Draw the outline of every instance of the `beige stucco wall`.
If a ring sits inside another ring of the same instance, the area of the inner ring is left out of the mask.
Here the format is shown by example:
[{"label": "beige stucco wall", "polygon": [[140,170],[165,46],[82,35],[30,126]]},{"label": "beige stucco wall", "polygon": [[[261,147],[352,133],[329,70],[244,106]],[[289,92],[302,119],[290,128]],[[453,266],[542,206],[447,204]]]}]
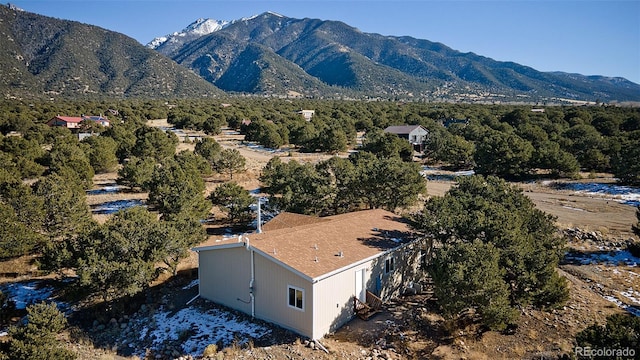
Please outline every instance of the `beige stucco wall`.
[{"label": "beige stucco wall", "polygon": [[[199,251],[199,290],[202,297],[223,305],[251,314],[251,305],[244,302],[249,302],[250,298],[249,294],[250,274],[250,252],[243,247],[201,251]],[[238,300],[239,297],[242,301]]]},{"label": "beige stucco wall", "polygon": [[[356,290],[356,272],[365,268],[365,288],[381,297],[385,301],[400,295],[409,282],[418,280],[423,272],[419,270],[419,244],[412,244],[343,270],[314,283],[257,252],[253,252],[254,256],[255,279],[254,283],[255,317],[277,324],[309,338],[317,339],[337,329],[353,318],[353,300]],[[251,304],[237,300],[250,301],[249,286],[251,276],[251,252],[242,247],[201,251],[199,257],[200,296],[218,303],[251,314]],[[293,308],[288,305],[288,285],[304,290],[304,310]],[[394,258],[395,270],[385,275],[385,260],[390,257]]]},{"label": "beige stucco wall", "polygon": [[421,253],[420,249],[424,248],[424,244],[420,242],[415,242],[406,245],[394,251],[392,255],[394,259],[395,270],[385,275],[385,261],[389,256],[382,256],[376,259],[373,265],[373,276],[381,277],[381,288],[379,293],[374,292],[385,301],[400,296],[406,288],[412,282],[422,282],[427,276],[427,272],[421,269],[420,260]]},{"label": "beige stucco wall", "polygon": [[[264,257],[258,253],[255,253],[255,281],[254,285],[255,307],[255,315],[259,318],[282,326],[308,337],[312,337],[313,317],[313,299],[311,282],[286,269],[278,264]],[[304,310],[293,308],[288,305],[288,285],[304,290]]]},{"label": "beige stucco wall", "polygon": [[[353,309],[353,301],[356,290],[356,272],[365,268],[365,288],[380,297],[385,301],[400,296],[405,287],[412,281],[418,281],[425,272],[419,271],[419,244],[411,244],[356,266],[351,267],[315,283],[313,287],[313,293],[314,315],[313,338],[318,338],[335,331],[355,316]],[[385,260],[390,257],[394,258],[395,269],[385,275]]]},{"label": "beige stucco wall", "polygon": [[329,332],[333,332],[350,320],[354,316],[353,305],[354,297],[356,290],[356,272],[365,269],[365,288],[370,290],[371,261],[348,269],[324,279],[314,284],[313,294],[314,312],[315,321],[314,325],[313,338],[320,338]]}]

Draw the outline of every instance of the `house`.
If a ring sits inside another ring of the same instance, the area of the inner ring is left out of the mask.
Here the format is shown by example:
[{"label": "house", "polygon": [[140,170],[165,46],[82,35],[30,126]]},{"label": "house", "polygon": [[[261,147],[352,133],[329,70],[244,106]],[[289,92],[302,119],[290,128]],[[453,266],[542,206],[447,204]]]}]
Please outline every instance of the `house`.
[{"label": "house", "polygon": [[355,316],[357,311],[363,307],[398,296],[411,283],[418,280],[420,262],[426,251],[420,248],[420,243],[403,218],[385,210],[375,209],[320,218],[283,212],[265,224],[262,232],[224,240],[212,240],[194,249],[198,254],[199,296],[276,324],[314,340],[336,330]]},{"label": "house", "polygon": [[301,115],[305,118],[306,121],[310,121],[315,113],[315,110],[301,110],[297,112],[297,113]]},{"label": "house", "polygon": [[109,126],[109,120],[101,115],[99,116],[87,116],[83,115],[80,117],[76,117],[62,116],[58,115],[47,122],[47,125],[52,126],[60,126],[65,127],[69,129],[79,129],[82,121],[93,121],[103,126]]},{"label": "house", "polygon": [[446,128],[448,128],[453,125],[459,124],[460,125],[465,126],[469,124],[469,119],[462,119],[450,118],[448,119],[444,119],[440,120],[441,124]]},{"label": "house", "polygon": [[101,115],[97,116],[83,116],[83,120],[93,121],[100,125],[107,127],[110,125],[110,124],[109,120]]},{"label": "house", "polygon": [[385,131],[383,132],[395,134],[400,137],[406,139],[413,145],[415,150],[422,151],[422,147],[428,138],[429,132],[423,126],[419,125],[403,125],[399,126],[390,126],[383,130]]}]

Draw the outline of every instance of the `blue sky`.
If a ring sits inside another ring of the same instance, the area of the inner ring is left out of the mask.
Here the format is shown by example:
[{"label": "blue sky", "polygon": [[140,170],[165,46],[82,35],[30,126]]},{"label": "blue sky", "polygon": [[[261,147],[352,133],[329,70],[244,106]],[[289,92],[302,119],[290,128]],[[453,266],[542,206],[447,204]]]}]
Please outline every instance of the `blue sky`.
[{"label": "blue sky", "polygon": [[299,0],[295,1],[195,0],[15,0],[10,2],[25,10],[62,19],[74,20],[99,26],[126,34],[145,44],[156,37],[181,30],[199,17],[223,20],[232,20],[272,11],[294,18],[313,18],[342,21],[363,31],[386,35],[409,36],[442,43],[456,50],[475,53],[501,61],[511,61],[543,71],[560,71],[590,75],[620,76],[640,84],[640,0],[583,0],[575,1],[553,0],[475,0],[414,0],[410,1],[378,0]]}]

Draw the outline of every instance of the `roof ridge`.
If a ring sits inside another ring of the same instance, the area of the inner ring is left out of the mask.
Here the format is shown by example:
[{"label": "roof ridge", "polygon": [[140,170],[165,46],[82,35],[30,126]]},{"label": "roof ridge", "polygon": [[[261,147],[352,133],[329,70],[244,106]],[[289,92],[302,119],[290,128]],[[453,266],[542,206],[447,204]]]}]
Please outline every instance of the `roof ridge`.
[{"label": "roof ridge", "polygon": [[[368,209],[322,217],[317,217],[320,219],[325,220],[312,223],[299,225],[290,227],[281,228],[252,235],[270,235],[268,236],[278,235],[305,230],[318,226],[326,226],[327,222],[340,223],[355,218],[364,217],[373,212],[382,212],[391,214],[395,216],[402,217],[384,209],[377,208],[375,209]],[[261,236],[256,240],[260,240]],[[302,215],[305,216],[311,216],[309,215]],[[303,214],[296,214],[301,215]]]}]

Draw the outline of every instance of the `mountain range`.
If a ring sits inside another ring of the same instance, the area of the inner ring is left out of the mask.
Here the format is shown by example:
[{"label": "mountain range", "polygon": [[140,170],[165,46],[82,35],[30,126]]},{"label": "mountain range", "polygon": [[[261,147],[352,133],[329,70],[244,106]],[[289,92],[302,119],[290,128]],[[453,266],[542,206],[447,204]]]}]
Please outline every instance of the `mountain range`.
[{"label": "mountain range", "polygon": [[134,39],[119,33],[73,21],[61,20],[24,11],[17,8],[0,5],[0,91],[4,98],[45,97],[122,97],[192,97],[213,96],[223,94],[220,90],[194,73],[155,51],[146,48]]},{"label": "mountain range", "polygon": [[[226,24],[198,37],[170,37],[168,42],[147,45],[194,71],[223,90],[267,94],[281,92],[285,89],[305,94],[314,93],[331,93],[348,91],[376,96],[392,97],[396,96],[471,100],[475,99],[496,100],[505,98],[531,100],[551,98],[597,100],[640,100],[640,86],[625,79],[554,72],[541,72],[529,67],[510,62],[502,62],[472,53],[461,53],[440,43],[408,37],[386,36],[363,32],[342,22],[313,19],[293,19],[270,11],[260,15],[235,21],[217,22]],[[243,73],[246,68],[251,76],[235,77]]]},{"label": "mountain range", "polygon": [[451,101],[519,101],[534,102],[563,100],[620,101],[640,101],[640,85],[621,78],[539,71],[516,63],[498,61],[472,53],[462,53],[440,43],[404,36],[387,36],[363,32],[342,22],[306,18],[297,19],[270,12],[233,21],[198,19],[183,30],[155,39],[145,47],[127,36],[93,26],[43,16],[0,6],[0,46],[8,50],[0,53],[0,90],[5,96],[46,95],[74,96],[90,94],[108,96],[184,97],[215,96],[224,92],[279,96],[292,96],[417,99]]}]

